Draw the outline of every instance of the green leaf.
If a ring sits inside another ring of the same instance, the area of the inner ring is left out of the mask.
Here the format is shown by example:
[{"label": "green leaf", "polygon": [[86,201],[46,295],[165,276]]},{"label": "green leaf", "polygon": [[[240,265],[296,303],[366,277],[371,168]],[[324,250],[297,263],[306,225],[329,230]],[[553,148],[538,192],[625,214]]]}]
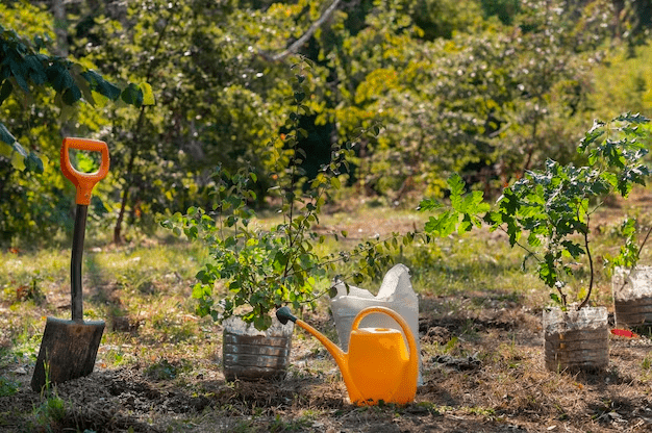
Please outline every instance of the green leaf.
[{"label": "green leaf", "polygon": [[1,88],[0,89],[0,105],[10,96],[13,90],[13,86],[9,80],[5,80]]},{"label": "green leaf", "polygon": [[121,99],[126,103],[137,107],[141,107],[143,103],[143,93],[141,89],[136,85],[131,83],[121,92]]},{"label": "green leaf", "polygon": [[528,236],[528,243],[530,246],[537,247],[541,245],[542,243],[538,236],[537,237],[535,233],[530,232]]},{"label": "green leaf", "polygon": [[438,201],[434,199],[425,199],[420,202],[418,207],[417,208],[418,211],[426,211],[438,209],[443,207],[443,204],[442,204]]},{"label": "green leaf", "polygon": [[273,265],[275,270],[279,272],[283,271],[285,269],[289,259],[287,255],[281,251],[277,251],[274,257]]},{"label": "green leaf", "polygon": [[142,82],[139,87],[143,95],[143,98],[142,105],[154,105],[155,103],[155,98],[150,84],[145,82]]},{"label": "green leaf", "polygon": [[429,220],[425,225],[425,231],[428,233],[435,234],[443,237],[452,234],[459,220],[459,213],[449,210],[438,217],[431,216]]},{"label": "green leaf", "polygon": [[121,96],[121,92],[119,88],[111,83],[105,80],[101,75],[96,72],[92,70],[87,70],[80,75],[88,81],[91,89],[92,90],[97,92],[113,101],[117,100]]},{"label": "green leaf", "polygon": [[10,158],[13,152],[13,147],[2,141],[0,141],[0,156],[3,156],[7,158]]},{"label": "green leaf", "polygon": [[454,209],[457,209],[461,201],[461,197],[464,192],[465,187],[465,183],[459,174],[455,173],[448,178],[447,183],[448,183],[451,195],[451,203]]},{"label": "green leaf", "polygon": [[566,250],[574,259],[578,259],[581,255],[585,254],[585,252],[583,248],[578,244],[569,240],[566,240],[561,243],[562,245]]},{"label": "green leaf", "polygon": [[591,129],[587,132],[580,142],[579,151],[581,152],[585,151],[587,147],[588,147],[592,144],[605,133],[604,129],[605,123],[600,121],[596,120],[593,125]]},{"label": "green leaf", "polygon": [[632,218],[625,218],[621,225],[620,232],[621,230],[622,235],[626,236],[630,236],[636,233],[636,223],[637,223],[636,219]]},{"label": "green leaf", "polygon": [[62,100],[65,104],[69,105],[73,105],[82,98],[81,92],[78,86],[73,83],[70,87],[63,92],[62,96]]},{"label": "green leaf", "polygon": [[503,194],[498,200],[499,207],[504,215],[516,215],[520,207],[518,200],[518,198],[512,189],[508,187],[503,190]]},{"label": "green leaf", "polygon": [[263,331],[268,329],[272,324],[272,320],[270,316],[265,314],[266,315],[256,315],[253,320],[254,327],[258,330]]},{"label": "green leaf", "polygon": [[[15,137],[12,135],[3,123],[0,123],[0,140],[10,145],[14,145],[16,141]],[[18,150],[23,148],[19,144],[17,149],[13,146],[14,150]],[[27,155],[23,152],[23,156]]]},{"label": "green leaf", "polygon": [[26,168],[25,161],[25,156],[24,156],[18,152],[13,152],[11,160],[12,166],[16,169],[20,171],[22,171]]},{"label": "green leaf", "polygon": [[16,82],[25,92],[29,92],[29,88],[25,79],[25,75],[26,71],[25,70],[20,63],[15,62],[13,59],[10,58],[6,60],[14,78]]},{"label": "green leaf", "polygon": [[553,254],[547,253],[544,257],[544,261],[539,263],[539,275],[540,279],[544,281],[548,287],[554,287],[558,281],[558,277],[557,272],[555,266],[555,258]]},{"label": "green leaf", "polygon": [[54,63],[49,67],[46,70],[48,81],[52,86],[57,93],[62,93],[69,88],[74,84],[74,80],[67,68],[65,64],[60,61]]},{"label": "green leaf", "polygon": [[628,113],[623,113],[615,118],[614,120],[619,121],[631,123],[649,123],[650,119],[647,118],[639,113],[634,114]]},{"label": "green leaf", "polygon": [[27,171],[36,173],[41,174],[44,172],[44,164],[42,159],[38,155],[33,152],[30,152],[29,156],[25,159],[25,163]]},{"label": "green leaf", "polygon": [[28,70],[29,79],[35,84],[40,86],[46,82],[47,78],[43,65],[42,61],[48,59],[47,56],[40,54],[33,54],[24,57],[24,62]]}]

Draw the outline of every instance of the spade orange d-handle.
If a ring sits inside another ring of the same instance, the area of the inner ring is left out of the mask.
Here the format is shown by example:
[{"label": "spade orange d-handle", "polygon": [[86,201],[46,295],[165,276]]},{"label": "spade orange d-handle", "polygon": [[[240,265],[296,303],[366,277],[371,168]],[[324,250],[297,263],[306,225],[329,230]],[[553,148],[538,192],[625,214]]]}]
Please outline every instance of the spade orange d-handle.
[{"label": "spade orange d-handle", "polygon": [[[76,187],[76,203],[82,205],[89,205],[92,191],[96,183],[103,179],[109,171],[110,162],[107,143],[96,140],[72,137],[66,137],[63,141],[60,156],[61,169],[64,176],[70,180]],[[99,152],[101,153],[101,162],[99,170],[94,173],[85,173],[77,171],[71,164],[69,154],[69,149],[74,149]]]}]

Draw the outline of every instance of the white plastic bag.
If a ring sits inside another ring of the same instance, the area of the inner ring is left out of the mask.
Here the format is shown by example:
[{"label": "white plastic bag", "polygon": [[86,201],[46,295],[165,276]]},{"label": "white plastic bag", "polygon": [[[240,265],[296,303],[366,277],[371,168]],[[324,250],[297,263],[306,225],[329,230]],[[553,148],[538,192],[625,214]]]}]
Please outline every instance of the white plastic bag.
[{"label": "white plastic bag", "polygon": [[[349,339],[353,320],[362,309],[372,306],[381,306],[389,308],[398,313],[408,324],[416,342],[419,356],[419,386],[423,383],[421,375],[420,344],[418,320],[419,315],[418,298],[411,284],[409,270],[404,264],[397,264],[386,273],[377,295],[375,296],[367,290],[349,285],[348,295],[346,285],[342,282],[337,282],[334,286],[338,293],[330,300],[331,310],[334,318],[340,345],[343,351],[348,351]],[[389,316],[378,313],[372,313],[361,320],[359,327],[399,329],[404,334],[397,322]],[[405,335],[403,340],[407,342]]]}]

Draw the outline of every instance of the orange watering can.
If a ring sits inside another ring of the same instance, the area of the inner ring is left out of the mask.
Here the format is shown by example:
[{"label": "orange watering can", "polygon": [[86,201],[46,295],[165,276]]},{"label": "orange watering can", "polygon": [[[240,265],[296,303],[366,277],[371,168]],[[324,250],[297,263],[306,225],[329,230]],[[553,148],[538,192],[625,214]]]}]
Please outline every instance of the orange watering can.
[{"label": "orange watering can", "polygon": [[[326,348],[334,358],[341,372],[349,394],[350,402],[359,405],[375,405],[379,402],[405,404],[413,401],[416,394],[418,371],[418,356],[416,342],[408,324],[398,313],[386,307],[374,306],[361,310],[352,323],[348,352],[344,352],[317,330],[293,315],[288,307],[283,307],[277,310],[276,315],[281,323],[285,324],[290,320],[316,337]],[[382,313],[390,316],[400,325],[407,338],[408,351],[401,332],[397,329],[379,328],[357,328],[363,317],[372,313]]]}]

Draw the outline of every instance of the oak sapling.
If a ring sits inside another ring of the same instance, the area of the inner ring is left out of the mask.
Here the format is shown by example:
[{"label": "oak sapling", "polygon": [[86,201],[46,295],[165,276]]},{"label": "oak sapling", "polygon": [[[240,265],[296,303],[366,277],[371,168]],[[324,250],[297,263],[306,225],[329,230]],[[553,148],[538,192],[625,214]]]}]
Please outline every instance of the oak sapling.
[{"label": "oak sapling", "polygon": [[[551,299],[565,310],[572,304],[579,310],[589,304],[595,285],[596,259],[591,242],[592,234],[591,217],[604,203],[606,198],[615,193],[626,199],[636,183],[644,186],[651,171],[644,160],[648,152],[649,132],[644,126],[650,121],[641,115],[624,114],[607,123],[598,121],[586,132],[578,147],[578,156],[585,159],[588,164],[578,167],[571,163],[564,166],[549,158],[541,171],[526,171],[523,177],[504,189],[492,211],[482,197],[482,193],[477,191],[464,195],[464,184],[458,174],[448,179],[451,192],[451,204],[444,212],[430,218],[425,227],[425,233],[440,236],[456,231],[463,232],[485,223],[492,231],[499,230],[507,233],[511,247],[518,246],[526,252],[523,264],[534,260],[536,274],[552,290]],[[636,244],[633,227],[634,222],[630,219],[624,226],[627,230],[623,245],[616,257],[603,256],[606,262],[634,267],[639,257],[639,248]],[[567,280],[580,272],[587,272],[589,286],[577,288],[578,297],[570,298],[567,289]],[[431,210],[442,207],[436,200],[424,200],[419,207],[423,210]]]}]

